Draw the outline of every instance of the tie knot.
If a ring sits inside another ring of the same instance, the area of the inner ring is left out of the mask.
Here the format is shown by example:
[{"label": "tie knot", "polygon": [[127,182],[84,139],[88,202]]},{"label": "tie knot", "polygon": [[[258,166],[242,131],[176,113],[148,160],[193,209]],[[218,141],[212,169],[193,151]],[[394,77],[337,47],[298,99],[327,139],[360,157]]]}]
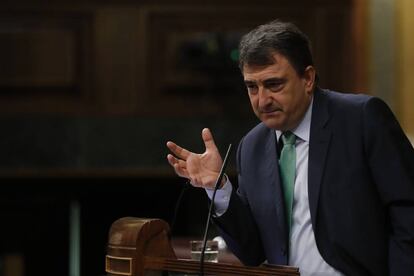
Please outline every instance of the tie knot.
[{"label": "tie knot", "polygon": [[291,145],[295,145],[296,137],[296,135],[289,131],[282,133],[282,140],[284,145],[288,145],[287,144]]}]

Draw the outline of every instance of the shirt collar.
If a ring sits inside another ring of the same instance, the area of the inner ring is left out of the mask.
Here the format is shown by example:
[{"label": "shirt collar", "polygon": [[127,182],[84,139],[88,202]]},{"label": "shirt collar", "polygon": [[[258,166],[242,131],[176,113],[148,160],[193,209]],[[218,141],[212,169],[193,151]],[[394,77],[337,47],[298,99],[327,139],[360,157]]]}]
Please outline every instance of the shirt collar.
[{"label": "shirt collar", "polygon": [[[299,138],[303,141],[305,141],[309,142],[310,132],[310,127],[312,111],[313,103],[313,96],[304,117],[297,127],[291,130],[292,134],[293,133]],[[279,139],[283,132],[279,130],[275,130],[276,132],[277,137],[277,141],[279,141]]]}]

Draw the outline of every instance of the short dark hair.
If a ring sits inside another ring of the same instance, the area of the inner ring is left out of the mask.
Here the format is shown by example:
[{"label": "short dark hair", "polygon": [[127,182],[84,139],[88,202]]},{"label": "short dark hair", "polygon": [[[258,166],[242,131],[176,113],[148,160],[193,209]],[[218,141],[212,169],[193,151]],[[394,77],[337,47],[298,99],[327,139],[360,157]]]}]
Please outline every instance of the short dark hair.
[{"label": "short dark hair", "polygon": [[279,53],[287,58],[299,76],[303,76],[304,73],[307,66],[313,65],[313,60],[311,52],[311,43],[307,36],[296,26],[292,23],[275,20],[259,26],[243,36],[239,45],[239,67],[242,72],[245,65],[270,65],[274,63],[273,56],[275,52]]}]

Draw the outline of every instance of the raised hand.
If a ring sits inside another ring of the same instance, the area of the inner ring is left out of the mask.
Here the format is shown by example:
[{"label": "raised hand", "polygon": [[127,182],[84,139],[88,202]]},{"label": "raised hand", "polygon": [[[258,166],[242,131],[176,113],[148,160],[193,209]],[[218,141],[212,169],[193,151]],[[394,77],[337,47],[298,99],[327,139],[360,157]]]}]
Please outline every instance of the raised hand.
[{"label": "raised hand", "polygon": [[170,141],[167,142],[167,146],[174,155],[170,154],[167,155],[167,159],[169,163],[174,169],[177,175],[188,179],[193,186],[213,189],[221,168],[223,162],[219,152],[216,146],[212,135],[209,129],[205,128],[202,131],[202,136],[205,146],[205,152],[201,154],[194,153],[185,149]]}]

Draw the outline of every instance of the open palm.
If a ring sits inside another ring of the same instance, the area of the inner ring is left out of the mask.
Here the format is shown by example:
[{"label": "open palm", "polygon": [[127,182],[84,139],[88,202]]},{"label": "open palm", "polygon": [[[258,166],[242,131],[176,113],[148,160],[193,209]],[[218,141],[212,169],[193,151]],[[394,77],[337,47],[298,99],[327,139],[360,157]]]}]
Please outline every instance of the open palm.
[{"label": "open palm", "polygon": [[219,174],[223,161],[217,148],[210,130],[205,128],[202,132],[202,136],[206,149],[204,153],[200,154],[194,153],[185,149],[170,141],[167,142],[167,146],[174,155],[168,153],[167,160],[179,176],[189,179],[192,185],[198,187],[202,187],[210,189],[214,188],[215,183]]}]

